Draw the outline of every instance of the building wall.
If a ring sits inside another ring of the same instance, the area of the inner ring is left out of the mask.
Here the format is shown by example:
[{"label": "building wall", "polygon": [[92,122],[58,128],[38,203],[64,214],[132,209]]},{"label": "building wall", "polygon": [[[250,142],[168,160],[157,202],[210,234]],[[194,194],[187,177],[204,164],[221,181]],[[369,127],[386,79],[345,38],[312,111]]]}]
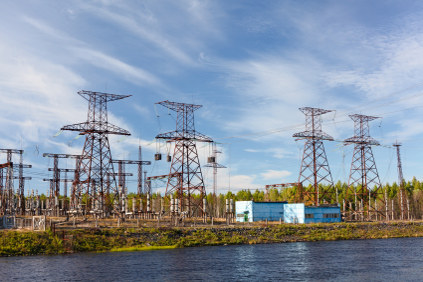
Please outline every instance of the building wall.
[{"label": "building wall", "polygon": [[283,206],[287,203],[277,202],[254,202],[253,205],[253,221],[263,221],[267,220],[270,221],[276,221],[283,220],[284,216],[283,212],[284,212]]},{"label": "building wall", "polygon": [[253,220],[253,201],[236,201],[235,206],[236,221],[239,222],[252,222]]},{"label": "building wall", "polygon": [[320,223],[341,222],[341,214],[340,207],[314,207],[306,206],[302,203],[289,204],[284,202],[264,202],[242,201],[237,201],[235,205],[236,219],[237,222],[270,221],[278,221],[281,219],[286,223]]},{"label": "building wall", "polygon": [[287,223],[305,223],[305,205],[302,203],[298,203],[294,204],[288,204],[284,205],[284,222]]},{"label": "building wall", "polygon": [[283,206],[287,203],[281,202],[264,202],[242,201],[236,201],[235,205],[236,219],[237,222],[242,222],[265,221],[265,220],[272,221],[276,221],[283,220],[284,217],[283,212],[284,211]]},{"label": "building wall", "polygon": [[341,214],[340,207],[305,207],[305,223],[322,223],[341,222]]}]

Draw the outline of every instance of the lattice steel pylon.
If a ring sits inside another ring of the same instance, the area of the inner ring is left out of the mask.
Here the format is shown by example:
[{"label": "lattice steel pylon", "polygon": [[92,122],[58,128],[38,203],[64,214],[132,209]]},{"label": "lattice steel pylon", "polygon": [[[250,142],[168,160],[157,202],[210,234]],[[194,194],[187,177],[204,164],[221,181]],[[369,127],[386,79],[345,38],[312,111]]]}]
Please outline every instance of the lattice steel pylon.
[{"label": "lattice steel pylon", "polygon": [[400,190],[399,196],[400,208],[400,213],[401,211],[400,217],[402,221],[406,218],[405,214],[407,211],[407,219],[409,219],[409,212],[407,208],[408,196],[405,190],[404,180],[403,175],[401,158],[400,153],[400,148],[401,144],[397,143],[396,143],[392,145],[396,148],[397,158],[398,182]]},{"label": "lattice steel pylon", "polygon": [[[88,101],[88,114],[86,122],[65,126],[61,130],[79,131],[81,135],[85,135],[85,141],[81,158],[77,164],[78,183],[75,183],[76,187],[75,195],[80,204],[83,198],[86,198],[84,213],[91,212],[98,214],[102,214],[106,213],[106,195],[112,193],[115,201],[119,202],[119,193],[115,177],[108,134],[121,135],[130,135],[130,132],[109,123],[108,120],[107,103],[113,101],[124,99],[132,95],[121,95],[87,91],[82,90],[77,93]],[[109,175],[112,175],[111,184],[108,179]],[[109,204],[107,208],[111,209]]]},{"label": "lattice steel pylon", "polygon": [[[332,193],[333,184],[333,180],[323,142],[324,140],[333,141],[333,137],[322,131],[322,121],[321,116],[333,111],[309,107],[304,107],[299,109],[301,111],[305,114],[306,130],[302,132],[296,133],[292,136],[303,139],[306,139],[303,154],[298,182],[299,182],[299,187],[303,187],[303,189],[299,189],[300,197],[299,195],[300,201],[317,206],[324,203],[331,203],[338,202],[337,193]],[[311,190],[307,187],[307,182],[313,186]],[[326,184],[328,185],[326,189],[321,184]]]},{"label": "lattice steel pylon", "polygon": [[[377,213],[377,208],[371,205],[371,199],[377,199],[378,195],[381,194],[382,189],[372,150],[372,146],[381,144],[379,142],[370,136],[369,126],[369,122],[379,118],[377,117],[357,114],[349,115],[349,116],[354,122],[354,136],[343,141],[347,144],[355,144],[353,154],[347,191],[346,196],[346,201],[349,205],[343,209],[354,212],[357,216],[360,212],[362,220],[366,212],[369,219],[372,208]],[[353,207],[351,203],[351,195],[355,196],[354,197]],[[386,205],[386,198],[382,200]]]},{"label": "lattice steel pylon", "polygon": [[179,200],[180,210],[187,212],[189,217],[193,217],[197,211],[202,216],[204,215],[203,204],[203,199],[205,199],[205,190],[204,183],[197,151],[196,142],[213,142],[212,139],[196,131],[194,124],[194,111],[202,107],[201,105],[187,104],[167,101],[163,101],[156,104],[161,105],[177,113],[176,122],[176,130],[169,132],[157,135],[155,139],[163,139],[169,142],[174,142],[174,151],[166,189],[166,195],[172,194],[176,192]]}]

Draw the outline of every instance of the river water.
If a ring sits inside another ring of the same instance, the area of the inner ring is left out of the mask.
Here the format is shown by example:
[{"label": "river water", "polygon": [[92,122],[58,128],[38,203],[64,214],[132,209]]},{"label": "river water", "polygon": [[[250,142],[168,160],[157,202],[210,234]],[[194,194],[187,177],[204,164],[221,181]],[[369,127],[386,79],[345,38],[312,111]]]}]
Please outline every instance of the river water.
[{"label": "river water", "polygon": [[152,281],[185,281],[189,280],[220,281],[267,281],[271,280],[320,281],[423,281],[423,238],[402,238],[397,239],[318,242],[305,242],[278,244],[258,245],[219,246],[136,252],[72,254],[68,255],[21,257],[0,258],[0,280],[5,281]]}]

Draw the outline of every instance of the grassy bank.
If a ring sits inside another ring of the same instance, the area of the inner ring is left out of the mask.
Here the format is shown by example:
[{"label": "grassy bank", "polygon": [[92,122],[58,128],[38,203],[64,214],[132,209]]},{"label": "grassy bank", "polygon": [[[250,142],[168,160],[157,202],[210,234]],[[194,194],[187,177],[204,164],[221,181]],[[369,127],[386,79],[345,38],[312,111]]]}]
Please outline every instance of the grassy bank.
[{"label": "grassy bank", "polygon": [[98,229],[83,229],[71,230],[54,234],[50,231],[42,232],[0,231],[0,256],[9,256],[47,254],[56,254],[78,252],[129,251],[137,251],[154,250],[200,246],[242,244],[274,243],[308,241],[365,239],[411,237],[423,237],[423,222],[398,223],[347,223],[296,225],[286,224],[267,226],[256,225],[252,226],[185,228],[120,228]]}]

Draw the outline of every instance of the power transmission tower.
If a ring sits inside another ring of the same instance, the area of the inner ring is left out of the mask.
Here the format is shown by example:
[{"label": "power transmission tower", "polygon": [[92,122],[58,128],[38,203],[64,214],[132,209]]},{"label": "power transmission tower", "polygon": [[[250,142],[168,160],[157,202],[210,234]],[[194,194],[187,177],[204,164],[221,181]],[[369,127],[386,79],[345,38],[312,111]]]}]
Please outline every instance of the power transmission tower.
[{"label": "power transmission tower", "polygon": [[204,183],[197,151],[196,142],[213,142],[212,139],[196,131],[194,124],[194,111],[202,107],[201,105],[188,104],[166,101],[157,103],[177,113],[176,122],[176,130],[174,131],[157,135],[155,139],[160,139],[169,140],[166,142],[174,142],[175,146],[166,189],[166,195],[173,194],[175,191],[179,200],[180,211],[187,211],[189,217],[194,216],[195,212],[199,211],[201,216],[204,216],[203,203],[205,196],[205,190]]},{"label": "power transmission tower", "polygon": [[[75,194],[79,198],[86,196],[87,200],[85,208],[85,212],[91,212],[102,214],[106,214],[105,199],[105,193],[109,193],[110,188],[116,200],[119,202],[119,192],[116,186],[116,181],[112,162],[112,158],[108,136],[109,134],[120,135],[130,135],[130,132],[109,123],[108,118],[107,103],[113,101],[124,99],[132,95],[121,95],[87,91],[79,91],[78,94],[88,101],[88,114],[86,122],[70,125],[62,127],[62,130],[78,131],[81,135],[85,135],[85,141],[82,156],[77,166],[79,181],[79,187]],[[112,183],[108,180],[110,173],[112,177]]]},{"label": "power transmission tower", "polygon": [[[400,148],[401,144],[397,143],[393,144],[393,145],[396,149],[397,157],[397,161],[398,177],[400,192],[399,197],[400,195],[400,204],[401,216],[401,220],[405,220],[405,213],[408,206],[407,204],[408,198],[408,196],[405,190],[404,183],[404,182],[401,159],[400,154]],[[406,213],[409,214],[409,212]]]},{"label": "power transmission tower", "polygon": [[[354,121],[354,136],[343,141],[347,144],[354,144],[354,148],[346,197],[346,201],[351,201],[351,195],[354,195],[354,207],[351,205],[343,208],[357,214],[358,211],[362,219],[364,218],[364,214],[367,210],[368,219],[371,215],[370,212],[371,208],[375,210],[377,217],[377,208],[371,206],[371,199],[374,198],[376,200],[382,189],[371,146],[376,145],[380,145],[380,143],[370,136],[369,127],[369,122],[378,118],[377,117],[356,114],[348,116]],[[384,199],[385,209],[387,209],[387,204],[386,199]]]},{"label": "power transmission tower", "polygon": [[[298,109],[305,114],[305,124],[306,130],[302,132],[296,133],[292,136],[303,139],[306,139],[303,154],[298,182],[299,182],[299,187],[303,187],[303,189],[299,189],[300,196],[300,200],[313,205],[318,206],[323,203],[329,203],[338,202],[337,193],[333,194],[333,181],[323,142],[324,140],[333,141],[333,137],[322,131],[322,121],[321,116],[333,111],[316,108],[305,107]],[[325,183],[329,185],[325,190],[321,183]],[[307,187],[307,183],[313,187],[312,189]]]}]

